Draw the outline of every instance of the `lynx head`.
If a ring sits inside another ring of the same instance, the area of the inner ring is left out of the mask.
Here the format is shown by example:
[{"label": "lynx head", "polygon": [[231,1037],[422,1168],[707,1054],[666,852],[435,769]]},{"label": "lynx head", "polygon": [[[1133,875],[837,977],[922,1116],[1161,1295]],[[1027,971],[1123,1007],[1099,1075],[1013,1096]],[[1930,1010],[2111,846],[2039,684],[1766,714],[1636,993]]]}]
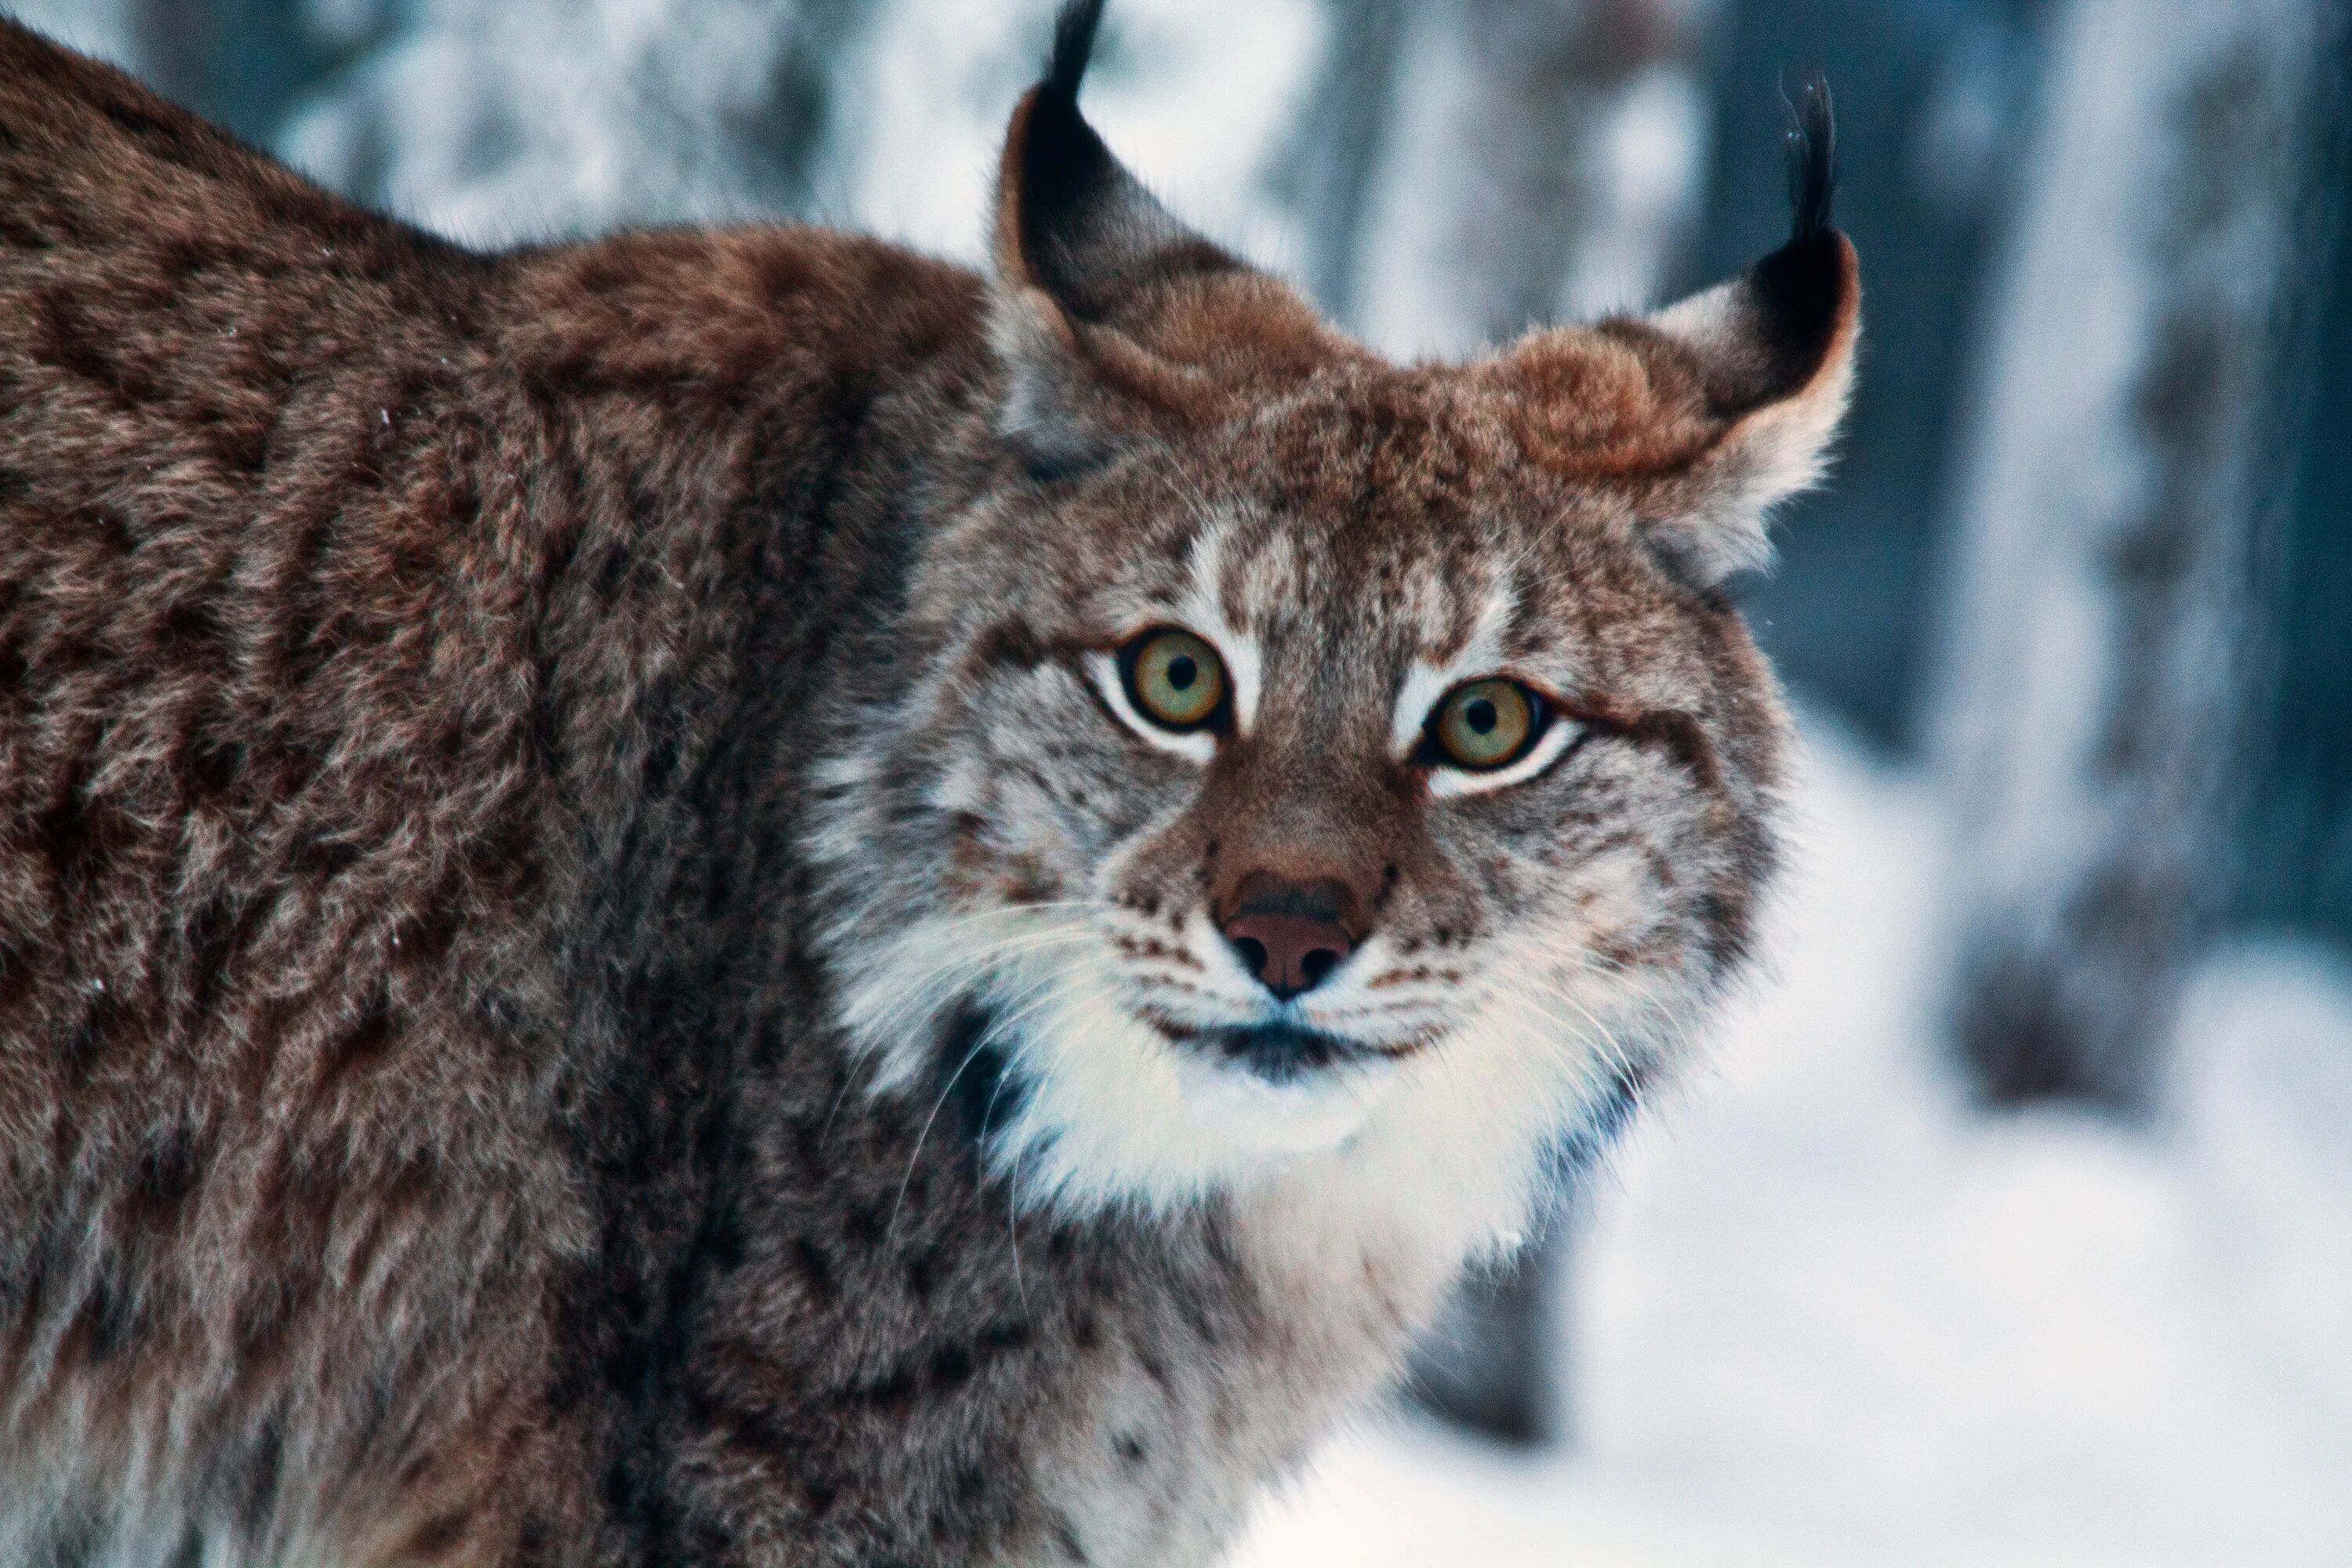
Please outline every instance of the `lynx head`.
[{"label": "lynx head", "polygon": [[1168,1206],[1310,1167],[1437,1206],[1486,1233],[1510,1227],[1548,1144],[1601,1131],[1744,955],[1773,850],[1772,813],[1784,721],[1773,683],[1720,584],[1766,558],[1766,510],[1814,479],[1846,399],[1858,314],[1854,255],[1827,220],[1832,157],[1826,101],[1810,95],[1793,139],[1795,237],[1743,278],[1653,315],[1544,331],[1466,365],[1391,365],[1339,336],[1286,287],[1182,226],[1113,158],[1076,102],[1099,4],[1066,9],[1048,72],[1014,112],[1000,167],[992,330],[997,368],[980,489],[925,538],[904,631],[915,673],[837,731],[862,738],[826,765],[816,847],[838,918],[827,952],[877,1086],[971,1127],[1022,1202]]}]

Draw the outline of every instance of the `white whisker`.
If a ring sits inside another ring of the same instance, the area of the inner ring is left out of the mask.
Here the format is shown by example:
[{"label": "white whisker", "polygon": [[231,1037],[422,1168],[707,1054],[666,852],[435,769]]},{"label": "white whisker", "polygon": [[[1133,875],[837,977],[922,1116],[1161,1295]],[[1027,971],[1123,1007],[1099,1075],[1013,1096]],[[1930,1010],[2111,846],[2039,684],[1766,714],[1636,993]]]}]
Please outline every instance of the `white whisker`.
[{"label": "white whisker", "polygon": [[893,1231],[926,1140],[961,1076],[983,1051],[992,1048],[1002,1036],[1042,1005],[1054,983],[1050,978],[1034,984],[1027,997],[1011,1012],[992,1017],[975,1042],[948,1079],[922,1126],[910,1154],[885,1233],[886,1243]]}]

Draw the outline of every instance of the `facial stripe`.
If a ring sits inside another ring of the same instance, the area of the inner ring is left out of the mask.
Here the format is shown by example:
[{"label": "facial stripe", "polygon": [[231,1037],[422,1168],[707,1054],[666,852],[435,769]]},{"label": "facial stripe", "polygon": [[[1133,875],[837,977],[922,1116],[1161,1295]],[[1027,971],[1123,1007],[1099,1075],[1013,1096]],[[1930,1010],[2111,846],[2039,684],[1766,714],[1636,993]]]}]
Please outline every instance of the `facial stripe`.
[{"label": "facial stripe", "polygon": [[1499,577],[1488,586],[1468,636],[1452,651],[1425,650],[1412,659],[1401,684],[1392,714],[1391,742],[1392,755],[1402,761],[1419,746],[1432,709],[1445,693],[1467,679],[1507,673],[1506,637],[1517,611],[1517,596],[1508,584]]},{"label": "facial stripe", "polygon": [[1246,629],[1247,616],[1241,606],[1230,603],[1223,587],[1233,522],[1221,519],[1203,529],[1188,554],[1185,590],[1170,608],[1169,620],[1202,637],[1220,652],[1232,687],[1233,713],[1235,733],[1246,735],[1255,722],[1265,677],[1259,646]]}]

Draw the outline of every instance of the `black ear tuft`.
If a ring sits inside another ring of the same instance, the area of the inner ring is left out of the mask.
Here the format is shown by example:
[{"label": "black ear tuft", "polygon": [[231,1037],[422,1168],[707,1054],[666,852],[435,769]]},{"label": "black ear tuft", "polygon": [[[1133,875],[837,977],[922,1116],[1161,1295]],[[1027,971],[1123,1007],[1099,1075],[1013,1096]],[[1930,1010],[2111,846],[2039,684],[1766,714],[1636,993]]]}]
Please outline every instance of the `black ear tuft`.
[{"label": "black ear tuft", "polygon": [[1811,72],[1787,93],[1792,121],[1787,134],[1789,185],[1793,209],[1790,240],[1756,265],[1747,279],[1759,314],[1750,331],[1759,356],[1749,369],[1762,374],[1738,392],[1733,403],[1770,401],[1802,384],[1821,363],[1853,305],[1851,249],[1831,221],[1838,163],[1832,100],[1826,80]]},{"label": "black ear tuft", "polygon": [[1714,440],[1697,460],[1680,458],[1648,499],[1643,537],[1666,570],[1691,584],[1711,588],[1733,572],[1759,566],[1770,558],[1765,519],[1771,506],[1818,481],[1850,396],[1860,322],[1860,266],[1853,247],[1831,222],[1837,155],[1830,94],[1818,75],[1802,79],[1790,96],[1789,183],[1794,211],[1791,238],[1742,275],[1651,314],[1630,338],[1638,344],[1651,332],[1665,339],[1682,370],[1696,374],[1695,398],[1719,425]]},{"label": "black ear tuft", "polygon": [[1090,58],[1107,0],[1067,0],[1056,17],[1051,55],[1040,86],[1044,96],[1060,97],[1075,107],[1078,88]]},{"label": "black ear tuft", "polygon": [[1784,82],[1783,94],[1792,119],[1787,136],[1789,188],[1792,210],[1791,245],[1810,240],[1832,228],[1832,212],[1838,170],[1832,101],[1826,79],[1818,70],[1801,77],[1792,94]]}]

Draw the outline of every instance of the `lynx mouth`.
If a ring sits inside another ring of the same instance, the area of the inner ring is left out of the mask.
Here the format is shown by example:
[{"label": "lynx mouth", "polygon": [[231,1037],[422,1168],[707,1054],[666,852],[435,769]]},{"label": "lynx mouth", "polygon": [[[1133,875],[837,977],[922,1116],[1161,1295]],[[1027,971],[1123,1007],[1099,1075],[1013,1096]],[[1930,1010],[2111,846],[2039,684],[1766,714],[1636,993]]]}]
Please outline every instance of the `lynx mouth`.
[{"label": "lynx mouth", "polygon": [[1187,1032],[1181,1040],[1222,1065],[1235,1068],[1273,1086],[1297,1085],[1350,1064],[1391,1060],[1406,1052],[1373,1047],[1293,1023],[1276,1021],[1249,1026],[1217,1027]]}]

